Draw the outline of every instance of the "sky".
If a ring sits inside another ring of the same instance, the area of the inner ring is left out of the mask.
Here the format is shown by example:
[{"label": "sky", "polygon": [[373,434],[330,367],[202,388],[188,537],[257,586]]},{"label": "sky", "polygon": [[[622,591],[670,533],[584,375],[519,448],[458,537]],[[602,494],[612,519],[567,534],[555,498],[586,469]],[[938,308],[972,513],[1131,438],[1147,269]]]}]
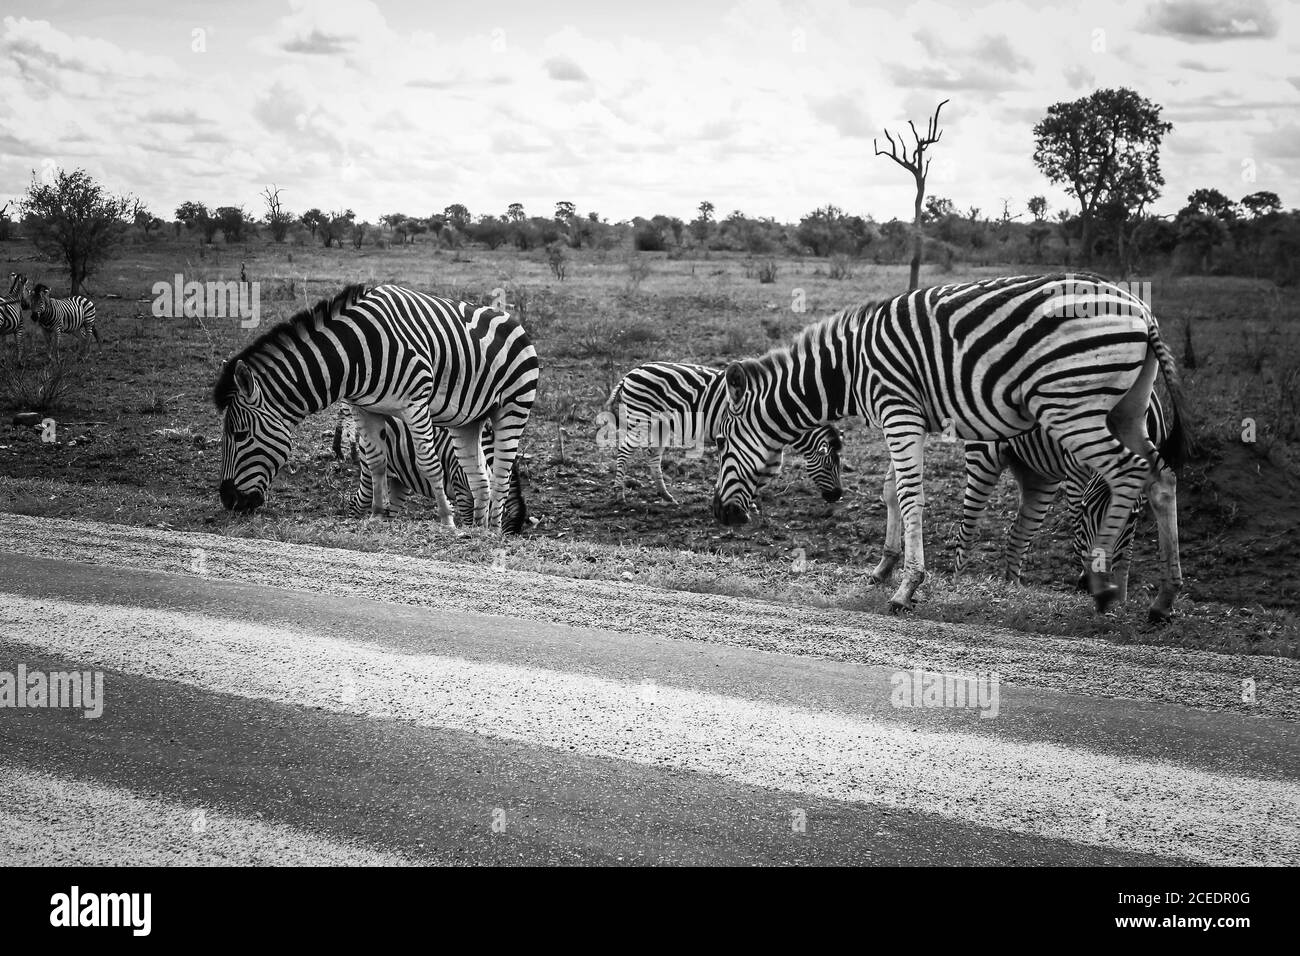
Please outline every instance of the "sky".
[{"label": "sky", "polygon": [[1127,86],[1159,105],[1174,127],[1161,150],[1166,187],[1153,212],[1175,213],[1195,187],[1215,187],[1234,199],[1258,190],[1276,191],[1287,208],[1300,205],[1300,32],[1296,4],[1274,0],[1171,0],[1050,3],[820,0],[647,0],[643,3],[397,0],[302,0],[218,3],[67,0],[7,0],[0,24],[0,205],[55,168],[83,167],[115,192],[135,194],[165,220],[186,200],[264,211],[258,194],[275,183],[288,210],[352,208],[363,220],[394,212],[425,216],[461,202],[476,216],[520,201],[530,215],[551,215],[558,200],[612,221],[660,213],[690,219],[704,199],[723,217],[734,210],[789,222],[826,203],[881,220],[911,217],[912,186],[909,174],[873,152],[873,138],[923,122],[945,98],[927,193],[994,214],[1023,215],[1030,195],[1045,195],[1053,211],[1078,205],[1034,167],[1032,128],[1052,103],[1076,99],[1098,88]]}]

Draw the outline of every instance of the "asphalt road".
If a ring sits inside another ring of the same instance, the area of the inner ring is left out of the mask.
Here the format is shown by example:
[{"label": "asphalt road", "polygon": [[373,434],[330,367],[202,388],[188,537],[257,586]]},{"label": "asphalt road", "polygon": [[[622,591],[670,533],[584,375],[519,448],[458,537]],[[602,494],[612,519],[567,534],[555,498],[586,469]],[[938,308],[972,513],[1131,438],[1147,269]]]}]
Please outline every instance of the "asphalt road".
[{"label": "asphalt road", "polygon": [[[0,516],[0,706],[6,674],[102,673],[102,715],[86,718],[81,707],[0,707],[0,863],[689,864],[1059,864],[1202,863],[1295,865],[1300,859],[1300,762],[1295,733],[1296,663],[1072,642],[764,605],[744,601],[265,542]],[[969,678],[998,696],[958,707],[899,697],[922,680],[912,666]],[[1241,675],[1250,675],[1259,698],[1241,704]]]}]

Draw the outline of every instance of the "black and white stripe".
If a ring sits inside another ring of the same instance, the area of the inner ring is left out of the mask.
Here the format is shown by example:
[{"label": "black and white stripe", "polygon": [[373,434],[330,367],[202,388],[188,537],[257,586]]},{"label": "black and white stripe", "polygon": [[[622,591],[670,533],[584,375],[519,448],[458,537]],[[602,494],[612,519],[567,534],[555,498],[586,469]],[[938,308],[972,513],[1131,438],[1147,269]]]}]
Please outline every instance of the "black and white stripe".
[{"label": "black and white stripe", "polygon": [[25,331],[25,324],[23,320],[23,309],[30,307],[25,295],[26,276],[18,273],[10,273],[11,284],[5,297],[0,299],[0,337],[14,335],[15,353],[20,358],[22,353],[22,342]]},{"label": "black and white stripe", "polygon": [[[224,413],[220,498],[227,509],[246,511],[261,506],[274,475],[289,457],[293,428],[308,415],[342,400],[350,403],[358,423],[362,455],[374,490],[371,513],[386,514],[389,483],[381,435],[388,416],[402,418],[412,429],[418,469],[427,477],[444,524],[454,523],[434,442],[434,427],[448,428],[475,500],[474,521],[499,529],[511,471],[536,392],[539,369],[535,351],[521,324],[504,312],[429,295],[394,285],[353,286],[267,331],[225,365],[214,389],[215,406]],[[481,445],[484,423],[492,424],[495,441],[490,489]]]},{"label": "black and white stripe", "polygon": [[[714,499],[714,516],[726,523],[744,522],[753,503],[754,476],[770,454],[809,426],[858,414],[883,429],[891,460],[884,493],[890,508],[885,555],[872,578],[885,581],[905,551],[903,580],[890,600],[893,609],[907,608],[924,577],[922,466],[925,433],[947,429],[957,440],[992,441],[1011,438],[1037,425],[1107,484],[1111,494],[1093,545],[1102,555],[1089,585],[1100,611],[1117,597],[1111,567],[1119,536],[1139,494],[1145,490],[1160,523],[1164,583],[1150,613],[1165,619],[1180,585],[1172,466],[1185,451],[1175,365],[1148,307],[1128,291],[1096,276],[1051,275],[1010,277],[914,290],[881,303],[851,308],[807,328],[791,347],[727,367],[726,376],[731,411],[724,420],[724,446]],[[1156,375],[1163,372],[1175,403],[1170,442],[1164,460],[1146,433],[1145,419]]]},{"label": "black and white stripe", "polygon": [[[387,460],[389,479],[389,500],[392,505],[399,505],[409,495],[435,498],[436,494],[428,478],[418,467],[415,440],[409,425],[402,419],[387,416],[380,438]],[[454,505],[456,521],[463,525],[473,524],[474,500],[470,484],[457,457],[453,440],[446,428],[434,428],[434,443],[443,474],[443,491]],[[510,478],[510,483],[502,514],[502,532],[519,535],[525,527],[528,515],[521,477],[522,460],[517,456]],[[359,488],[349,505],[353,513],[360,514],[370,511],[373,500],[373,487],[369,470],[364,468],[360,472]],[[335,458],[343,459],[344,436],[354,422],[350,408],[344,403],[339,406],[333,445]],[[489,427],[484,442],[488,467],[491,469],[493,436]],[[356,432],[352,431],[351,456],[352,461],[359,461]]]},{"label": "black and white stripe", "polygon": [[76,334],[81,340],[82,350],[88,347],[91,336],[99,344],[100,338],[96,325],[96,310],[92,300],[82,295],[76,295],[66,298],[53,298],[47,285],[39,283],[33,286],[30,303],[32,317],[43,330],[48,344],[55,352],[59,348],[62,334]]},{"label": "black and white stripe", "polygon": [[[1092,543],[1104,519],[1110,492],[1104,481],[1038,428],[1017,437],[997,442],[968,442],[965,446],[965,486],[955,568],[958,573],[964,570],[979,522],[1002,473],[1010,468],[1020,491],[1019,509],[1007,539],[1004,555],[1005,580],[1020,582],[1023,559],[1059,489],[1064,489],[1073,523],[1073,552],[1086,576],[1093,562]],[[1146,501],[1140,495],[1122,530],[1115,549],[1114,578],[1122,601],[1127,596],[1128,553],[1137,519]],[[1169,426],[1162,405],[1153,393],[1146,420],[1147,433],[1165,458],[1170,457]]]},{"label": "black and white stripe", "polygon": [[[625,474],[627,461],[635,448],[642,447],[647,451],[660,496],[676,504],[664,481],[661,458],[666,447],[713,448],[727,404],[723,370],[689,363],[647,362],[628,372],[613,389],[605,406],[618,433],[615,480],[620,498],[625,498]],[[804,457],[809,476],[826,502],[838,501],[842,496],[840,451],[843,445],[838,431],[831,425],[820,425],[802,432],[789,444]],[[757,478],[760,486],[780,471],[781,461],[780,449],[766,461]]]}]

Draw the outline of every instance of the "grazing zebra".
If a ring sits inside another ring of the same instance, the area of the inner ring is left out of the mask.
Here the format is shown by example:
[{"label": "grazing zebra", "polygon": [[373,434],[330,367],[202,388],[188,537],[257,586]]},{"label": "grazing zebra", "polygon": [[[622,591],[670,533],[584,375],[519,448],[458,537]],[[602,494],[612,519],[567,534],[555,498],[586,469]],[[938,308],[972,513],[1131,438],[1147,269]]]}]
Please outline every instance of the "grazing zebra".
[{"label": "grazing zebra", "polygon": [[[431,498],[435,495],[427,477],[418,469],[413,433],[403,419],[388,417],[380,434],[389,470],[389,497],[392,504],[399,504],[411,493]],[[453,503],[458,524],[473,524],[474,499],[467,477],[457,457],[450,433],[445,428],[434,428],[434,443],[443,474],[443,490]],[[502,530],[508,534],[521,534],[528,517],[521,476],[521,460],[517,457],[511,473],[509,489],[503,509]],[[351,503],[351,510],[358,514],[370,510],[373,500],[373,487],[368,469],[361,469],[359,488]],[[337,417],[333,446],[336,459],[343,459],[343,433],[351,418],[348,407],[341,403]],[[358,461],[356,435],[354,431],[352,438],[352,461]],[[491,436],[488,436],[487,461],[490,469],[492,463]]]},{"label": "grazing zebra", "polygon": [[[388,466],[381,435],[389,416],[403,419],[411,428],[417,468],[427,477],[443,524],[454,523],[433,438],[435,425],[448,428],[474,498],[474,523],[498,528],[520,437],[537,393],[538,365],[535,351],[521,324],[504,312],[436,297],[394,285],[352,286],[268,330],[223,366],[214,390],[215,406],[224,413],[220,497],[227,510],[250,511],[262,505],[271,482],[289,455],[293,426],[340,400],[351,404],[363,457],[374,493],[370,513],[384,515],[388,508]],[[481,442],[484,422],[492,423],[495,439],[491,484],[485,475]]]},{"label": "grazing zebra", "polygon": [[[978,523],[1003,471],[1011,469],[1020,491],[1019,508],[1005,547],[1004,572],[1006,580],[1020,582],[1022,562],[1029,545],[1042,524],[1058,489],[1064,485],[1074,519],[1073,549],[1084,570],[1081,581],[1086,587],[1086,576],[1092,562],[1091,541],[1102,522],[1110,494],[1105,482],[1037,428],[1016,437],[998,442],[966,442],[965,447],[965,468],[966,480],[956,560],[956,572],[963,571]],[[1115,551],[1114,572],[1118,601],[1127,597],[1128,549],[1145,499],[1140,495],[1122,529]],[[1147,433],[1165,460],[1173,456],[1169,443],[1170,430],[1161,404],[1153,392],[1146,418]]]},{"label": "grazing zebra", "polygon": [[13,334],[15,342],[15,355],[21,360],[22,348],[22,340],[25,330],[22,312],[23,308],[29,307],[25,294],[26,276],[18,273],[10,273],[11,284],[6,297],[0,299],[0,337]]},{"label": "grazing zebra", "polygon": [[[1153,619],[1166,619],[1181,584],[1177,539],[1174,468],[1187,451],[1175,365],[1149,310],[1135,295],[1096,276],[1053,275],[1009,277],[914,290],[881,303],[852,308],[806,328],[791,346],[726,368],[730,413],[724,419],[724,444],[714,497],[714,517],[728,525],[745,522],[753,502],[755,475],[772,453],[809,426],[859,414],[883,430],[891,461],[883,490],[891,506],[884,555],[871,579],[884,582],[903,555],[903,579],[889,602],[894,612],[908,607],[924,576],[922,468],[925,433],[945,429],[965,442],[1009,439],[1037,425],[1108,485],[1110,496],[1092,545],[1101,555],[1089,577],[1089,589],[1100,612],[1118,596],[1110,566],[1120,534],[1139,494],[1146,492],[1161,528],[1162,587],[1150,612]],[[1145,416],[1157,372],[1163,372],[1174,403],[1170,438],[1163,457],[1146,435]]]},{"label": "grazing zebra", "polygon": [[[727,404],[722,370],[704,366],[669,362],[648,362],[632,370],[614,387],[604,407],[619,425],[615,479],[621,500],[625,500],[625,467],[634,447],[646,446],[660,496],[672,503],[677,503],[665,484],[662,468],[663,451],[670,441],[680,445],[713,445]],[[804,455],[810,477],[827,502],[837,502],[843,495],[840,477],[842,441],[833,426],[825,425],[806,430],[795,437],[790,446]],[[759,476],[760,485],[780,471],[781,455],[780,449],[765,464]]]},{"label": "grazing zebra", "polygon": [[66,298],[52,298],[48,287],[39,283],[33,286],[30,305],[32,317],[42,329],[52,351],[58,351],[62,334],[76,334],[80,337],[82,351],[88,348],[90,337],[100,344],[100,337],[95,324],[96,312],[93,302],[85,296],[77,295]]}]

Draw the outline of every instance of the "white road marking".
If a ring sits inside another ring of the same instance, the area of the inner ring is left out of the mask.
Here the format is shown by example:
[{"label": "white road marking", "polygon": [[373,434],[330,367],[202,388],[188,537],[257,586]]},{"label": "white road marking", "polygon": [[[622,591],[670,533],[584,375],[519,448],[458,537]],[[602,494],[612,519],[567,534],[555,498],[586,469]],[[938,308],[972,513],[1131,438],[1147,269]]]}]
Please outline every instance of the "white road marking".
[{"label": "white road marking", "polygon": [[[84,668],[94,665],[250,698],[458,730],[581,754],[717,775],[749,784],[830,799],[886,805],[1022,833],[1205,863],[1292,864],[1300,863],[1300,784],[1217,774],[1181,764],[1109,755],[1047,743],[1004,740],[991,735],[928,731],[838,714],[659,685],[654,687],[538,668],[392,651],[381,647],[203,615],[6,596],[0,604],[0,626],[11,640],[68,656]],[[105,685],[107,714],[113,707],[111,678]]]},{"label": "white road marking", "polygon": [[150,865],[310,866],[409,865],[398,855],[337,842],[281,824],[246,819],[213,809],[142,796],[119,788],[0,765],[0,864],[9,865],[145,866]]}]

